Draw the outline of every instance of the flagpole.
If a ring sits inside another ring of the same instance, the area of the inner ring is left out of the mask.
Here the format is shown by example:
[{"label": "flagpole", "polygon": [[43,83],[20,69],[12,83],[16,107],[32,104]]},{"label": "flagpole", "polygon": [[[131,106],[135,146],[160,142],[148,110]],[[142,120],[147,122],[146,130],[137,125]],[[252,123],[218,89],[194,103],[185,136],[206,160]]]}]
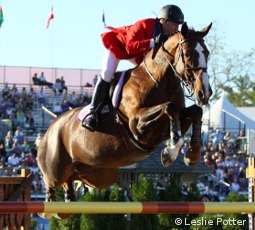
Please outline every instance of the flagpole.
[{"label": "flagpole", "polygon": [[51,82],[54,83],[53,81],[53,77],[54,69],[53,70],[54,66],[54,22],[52,26],[51,30],[52,28],[51,37]]},{"label": "flagpole", "polygon": [[1,30],[3,29],[1,29],[3,21],[4,21],[3,12],[2,8],[2,4],[0,4],[0,67],[2,64],[2,40],[1,42],[2,38],[2,35]]},{"label": "flagpole", "polygon": [[105,15],[104,8],[102,11],[102,21],[104,25],[104,28],[106,28],[106,24]]},{"label": "flagpole", "polygon": [[[53,74],[54,70],[53,68],[54,66],[54,22],[52,26],[51,24],[51,52],[50,50],[51,56],[51,74],[50,78],[52,83],[53,83],[53,78],[54,72]],[[47,20],[46,29],[49,29],[51,20],[54,19],[53,6],[53,1],[52,4],[51,10],[49,16]]]},{"label": "flagpole", "polygon": [[0,66],[2,66],[2,50],[1,37],[2,37],[1,34],[1,28],[0,30]]}]

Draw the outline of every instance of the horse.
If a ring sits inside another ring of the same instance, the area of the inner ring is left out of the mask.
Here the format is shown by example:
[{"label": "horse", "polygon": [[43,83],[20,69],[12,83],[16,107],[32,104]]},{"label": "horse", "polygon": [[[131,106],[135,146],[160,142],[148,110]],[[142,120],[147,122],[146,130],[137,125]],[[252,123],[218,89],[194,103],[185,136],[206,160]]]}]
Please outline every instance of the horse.
[{"label": "horse", "polygon": [[[48,128],[38,148],[38,164],[46,189],[46,201],[56,201],[55,188],[63,186],[65,193],[66,201],[76,201],[72,182],[78,180],[91,187],[101,189],[114,184],[117,180],[118,168],[132,164],[145,159],[163,141],[170,139],[171,144],[162,151],[161,158],[163,166],[167,167],[176,159],[183,142],[183,136],[192,124],[192,135],[189,149],[184,158],[185,164],[189,166],[195,165],[200,160],[201,134],[202,105],[207,105],[212,92],[209,82],[207,70],[207,64],[209,52],[205,44],[204,39],[211,27],[212,23],[199,31],[189,28],[185,22],[179,32],[170,35],[162,45],[155,47],[145,55],[143,62],[135,68],[127,70],[121,98],[116,113],[103,113],[100,117],[100,129],[93,132],[82,127],[76,118],[82,108],[77,108],[66,112],[58,117]],[[195,98],[195,105],[185,107],[185,98],[187,92],[186,87]],[[115,73],[117,78],[120,73]],[[52,217],[48,215],[46,218]]]}]

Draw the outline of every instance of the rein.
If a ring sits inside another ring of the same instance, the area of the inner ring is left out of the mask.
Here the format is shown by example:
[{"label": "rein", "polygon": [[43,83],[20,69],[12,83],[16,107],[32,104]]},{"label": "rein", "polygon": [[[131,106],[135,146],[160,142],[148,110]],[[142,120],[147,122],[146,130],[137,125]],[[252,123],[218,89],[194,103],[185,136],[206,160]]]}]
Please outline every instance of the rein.
[{"label": "rein", "polygon": [[[191,91],[193,90],[190,90],[189,85],[190,84],[187,78],[186,77],[186,81],[184,80],[183,79],[181,75],[177,72],[174,66],[178,63],[179,60],[182,55],[180,54],[182,53],[181,46],[181,42],[179,42],[179,44],[180,50],[179,55],[176,61],[175,60],[173,65],[168,58],[165,53],[166,53],[174,58],[174,57],[166,48],[165,50],[164,44],[162,44],[162,48],[164,52],[163,51],[163,55],[167,62],[170,66],[173,71],[175,78],[176,76],[179,80],[183,89],[186,88],[189,93],[189,95],[185,94],[185,90],[183,90],[184,94],[185,97],[190,99],[191,100],[195,100],[191,97],[195,94]],[[185,67],[185,64],[182,59],[182,62],[184,66]],[[183,68],[185,69],[187,68]]]}]

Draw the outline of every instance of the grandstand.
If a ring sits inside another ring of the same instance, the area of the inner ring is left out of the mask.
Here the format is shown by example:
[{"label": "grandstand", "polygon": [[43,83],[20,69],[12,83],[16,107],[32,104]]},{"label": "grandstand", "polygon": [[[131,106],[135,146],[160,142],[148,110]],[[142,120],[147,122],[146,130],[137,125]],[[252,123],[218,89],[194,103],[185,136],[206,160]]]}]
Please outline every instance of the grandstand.
[{"label": "grandstand", "polygon": [[[89,102],[93,89],[93,79],[99,71],[83,70],[70,70],[24,67],[0,67],[0,123],[1,144],[5,144],[5,138],[9,130],[15,131],[19,126],[31,147],[32,152],[36,158],[36,145],[39,132],[42,136],[51,123],[55,118],[46,111],[43,107],[50,111],[54,111],[54,105],[60,104],[64,101],[68,101],[68,109],[83,105]],[[231,135],[224,137],[228,130],[224,130],[219,127],[220,131],[220,138],[215,139],[213,135],[215,131],[212,127],[208,127],[208,136],[201,151],[202,155],[201,160],[201,167],[195,169],[199,174],[204,173],[208,174],[204,176],[200,176],[197,182],[200,186],[201,194],[209,194],[214,197],[222,197],[223,201],[233,189],[241,194],[247,194],[248,187],[248,183],[245,177],[245,170],[247,166],[247,158],[246,137]],[[145,173],[149,178],[154,180],[155,184],[159,183],[161,184],[168,183],[174,172],[178,172],[173,168],[181,169],[188,175],[190,171],[181,167],[182,160],[179,160],[173,164],[172,169],[166,169],[161,166],[160,162],[152,167],[148,166],[152,163],[159,161],[159,154],[155,154],[152,158],[138,164],[125,168],[120,169],[120,178],[125,184],[134,182],[139,171]],[[31,86],[36,96],[32,102],[32,106],[28,108],[25,106],[22,107],[25,112],[30,112],[33,119],[33,125],[30,125],[26,122],[16,123],[16,117],[7,115],[8,106],[12,105],[15,114],[21,105],[19,100],[25,87],[27,94]],[[48,81],[54,82],[57,78],[64,76],[68,90],[61,93],[57,93],[51,88],[46,86],[34,85],[31,79],[35,71],[39,73],[44,71]],[[15,149],[11,148],[1,149],[0,155],[1,159],[0,166],[15,170],[19,170],[20,166],[26,167],[35,172],[38,178],[40,178],[37,165],[24,163],[21,158],[22,152],[22,148],[18,154],[20,158],[20,163],[15,165],[10,164],[9,158]],[[32,199],[42,199],[44,196],[43,184],[38,185],[35,182],[32,194]],[[15,86],[17,90],[7,99],[4,95],[3,90],[7,82],[10,90]],[[45,100],[39,100],[38,95],[42,88],[45,95]],[[187,178],[184,173],[183,182],[192,181],[196,181],[196,178]],[[77,103],[71,100],[72,94],[75,94]],[[184,146],[181,153],[185,153],[185,147]],[[235,184],[238,177],[239,184]],[[153,158],[157,156],[157,161]],[[193,170],[192,175],[196,175]],[[4,176],[4,170],[2,172],[2,176]],[[28,157],[29,153],[24,154]],[[204,171],[201,171],[202,167]]]}]

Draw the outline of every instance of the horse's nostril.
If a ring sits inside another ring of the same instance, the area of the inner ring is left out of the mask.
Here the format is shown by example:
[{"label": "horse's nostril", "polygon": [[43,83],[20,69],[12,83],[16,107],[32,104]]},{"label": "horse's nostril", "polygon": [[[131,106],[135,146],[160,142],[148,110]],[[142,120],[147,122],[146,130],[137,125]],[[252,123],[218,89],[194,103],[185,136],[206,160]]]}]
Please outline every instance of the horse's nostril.
[{"label": "horse's nostril", "polygon": [[198,96],[200,99],[204,99],[204,94],[202,90],[199,90],[198,92]]}]

